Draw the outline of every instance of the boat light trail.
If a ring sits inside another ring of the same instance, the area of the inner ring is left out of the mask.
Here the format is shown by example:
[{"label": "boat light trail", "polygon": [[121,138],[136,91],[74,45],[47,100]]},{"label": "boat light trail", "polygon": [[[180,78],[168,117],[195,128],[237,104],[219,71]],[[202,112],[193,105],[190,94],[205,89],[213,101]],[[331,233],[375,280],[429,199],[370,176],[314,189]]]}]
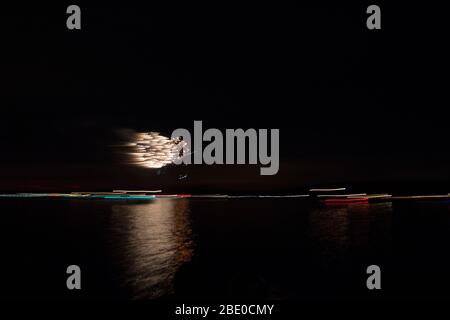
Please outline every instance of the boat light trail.
[{"label": "boat light trail", "polygon": [[391,198],[394,200],[404,200],[413,199],[411,200],[418,199],[445,199],[450,198],[450,196],[448,195],[417,195],[413,196],[396,196]]},{"label": "boat light trail", "polygon": [[345,188],[312,188],[314,189],[309,189],[310,192],[325,192],[340,191],[344,191],[347,189]]},{"label": "boat light trail", "polygon": [[163,191],[161,190],[113,190],[113,193],[129,193],[127,194],[134,193],[160,193]]},{"label": "boat light trail", "polygon": [[362,198],[357,198],[333,199],[326,199],[325,202],[327,204],[345,204],[360,203],[364,203],[368,202],[369,199],[365,197],[360,197]]},{"label": "boat light trail", "polygon": [[325,197],[339,197],[343,198],[358,197],[367,196],[367,194],[365,193],[357,193],[353,194],[330,194],[318,195],[316,196],[320,198]]},{"label": "boat light trail", "polygon": [[[393,196],[389,194],[374,194],[372,195],[366,195],[365,198],[372,199],[379,199],[377,198],[384,199],[390,198]],[[349,198],[351,199],[356,197],[358,196],[350,196]]]}]

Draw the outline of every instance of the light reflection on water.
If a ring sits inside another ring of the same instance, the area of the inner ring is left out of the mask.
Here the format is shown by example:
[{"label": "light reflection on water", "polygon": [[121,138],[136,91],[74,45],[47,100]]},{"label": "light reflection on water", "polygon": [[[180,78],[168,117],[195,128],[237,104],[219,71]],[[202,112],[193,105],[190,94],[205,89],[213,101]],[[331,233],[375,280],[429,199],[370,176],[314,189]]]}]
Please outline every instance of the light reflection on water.
[{"label": "light reflection on water", "polygon": [[[362,204],[342,205],[321,207],[311,211],[309,219],[310,229],[308,233],[308,237],[321,254],[325,264],[334,259],[338,256],[346,253],[350,250],[367,247],[372,243],[374,236],[378,242],[383,234],[374,232],[376,227],[377,221],[383,220],[383,227],[386,233],[390,225],[390,219],[392,211],[392,203],[360,203]],[[388,241],[390,239],[383,239]]]},{"label": "light reflection on water", "polygon": [[[277,212],[275,204],[246,203],[255,205],[255,216],[250,215],[250,220],[245,223],[239,220],[249,215],[235,208],[247,202],[227,202],[230,208],[223,207],[224,203],[211,203],[207,206],[202,202],[196,203],[197,217],[201,216],[208,221],[202,231],[203,239],[198,240],[209,243],[215,251],[222,247],[232,248],[237,253],[241,252],[243,247],[252,243],[257,247],[267,245],[268,238],[276,242],[278,246],[295,246],[296,235],[298,231],[281,222],[289,212],[297,212],[294,221],[302,221],[302,216],[306,218],[306,232],[300,236],[301,242],[305,241],[315,254],[308,259],[322,267],[344,265],[348,264],[347,259],[353,254],[371,247],[374,242],[391,242],[383,235],[388,234],[392,209],[391,204],[385,203],[373,204],[355,204],[350,206],[302,207],[293,206],[280,207],[284,212]],[[174,277],[180,266],[192,260],[194,249],[194,243],[191,222],[192,216],[189,199],[159,199],[151,203],[137,204],[128,203],[112,206],[112,215],[110,229],[110,239],[115,239],[111,244],[111,253],[115,262],[119,265],[121,270],[119,284],[128,291],[134,299],[150,299],[165,296],[173,292]],[[230,239],[229,232],[239,225],[250,232],[235,233]],[[207,215],[200,215],[199,206],[207,211]],[[376,231],[378,222],[382,225],[383,232]],[[260,219],[263,212],[270,213],[265,219]],[[238,255],[229,257],[231,261],[238,260]],[[282,231],[283,236],[278,239],[274,237]],[[221,266],[215,265],[220,270]]]},{"label": "light reflection on water", "polygon": [[[238,199],[216,200],[184,199],[159,199],[150,203],[132,203],[127,201],[37,200],[24,201],[14,199],[2,202],[2,218],[5,249],[3,255],[5,279],[1,287],[19,297],[32,297],[73,298],[73,292],[66,290],[64,272],[69,264],[79,264],[83,272],[83,288],[77,297],[92,298],[136,298],[148,299],[162,297],[234,298],[238,296],[250,298],[266,297],[271,299],[302,298],[371,297],[365,286],[367,265],[376,264],[382,268],[386,285],[382,292],[389,297],[437,297],[448,296],[444,289],[450,287],[448,247],[450,247],[450,208],[447,203],[374,203],[343,206],[323,206],[296,199]],[[28,278],[20,276],[32,269],[40,276],[30,289]]]},{"label": "light reflection on water", "polygon": [[193,252],[192,232],[189,220],[189,201],[182,199],[158,199],[151,203],[139,204],[113,205],[112,210],[113,215],[111,226],[112,239],[119,239],[120,243],[112,243],[112,250],[124,271],[122,285],[131,290],[134,298],[155,298],[171,292],[172,288],[173,278],[179,266],[191,259]]},{"label": "light reflection on water", "polygon": [[[258,201],[252,200],[200,201],[185,199],[159,199],[151,204],[113,204],[108,239],[112,239],[110,247],[110,261],[118,266],[118,282],[131,299],[149,299],[166,296],[174,292],[174,279],[176,274],[178,294],[205,298],[210,296],[232,298],[237,295],[246,297],[291,298],[359,296],[365,293],[361,281],[369,264],[377,264],[391,272],[389,276],[398,278],[402,275],[396,271],[404,261],[415,260],[423,255],[423,242],[427,243],[427,251],[438,243],[439,252],[448,243],[446,233],[440,230],[448,226],[448,207],[394,206],[390,203],[353,204],[346,206],[321,206],[299,201]],[[431,240],[417,240],[417,230],[423,231],[423,224],[430,224],[430,230],[438,230]],[[392,296],[396,292],[408,293],[400,285],[391,290]],[[179,269],[184,264],[188,267]]]}]

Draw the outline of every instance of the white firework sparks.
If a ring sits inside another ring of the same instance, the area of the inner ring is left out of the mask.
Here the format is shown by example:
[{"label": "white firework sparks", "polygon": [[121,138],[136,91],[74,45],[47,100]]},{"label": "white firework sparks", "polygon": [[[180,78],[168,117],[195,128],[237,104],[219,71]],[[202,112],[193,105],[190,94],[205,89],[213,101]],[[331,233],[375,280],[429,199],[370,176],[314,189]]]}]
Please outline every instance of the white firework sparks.
[{"label": "white firework sparks", "polygon": [[172,139],[159,134],[158,132],[149,132],[147,133],[136,133],[133,142],[128,143],[127,146],[131,149],[129,153],[131,163],[148,168],[160,168],[173,163],[182,159],[187,151],[187,143],[184,141],[176,138]]}]

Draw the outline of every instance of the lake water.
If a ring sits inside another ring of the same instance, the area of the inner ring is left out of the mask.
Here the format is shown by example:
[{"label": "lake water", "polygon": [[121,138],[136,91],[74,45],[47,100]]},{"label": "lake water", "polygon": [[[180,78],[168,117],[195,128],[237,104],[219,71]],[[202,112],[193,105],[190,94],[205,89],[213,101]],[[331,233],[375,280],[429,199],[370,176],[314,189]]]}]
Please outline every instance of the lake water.
[{"label": "lake water", "polygon": [[[136,299],[194,298],[205,299],[245,298],[250,299],[285,299],[396,298],[447,297],[450,283],[450,214],[449,203],[417,203],[406,205],[387,203],[360,204],[328,207],[310,203],[303,199],[158,199],[149,203],[132,203],[124,201],[84,200],[4,199],[0,201],[2,216],[2,293],[7,297],[56,298],[113,298]],[[73,264],[79,265],[82,272],[82,291],[68,291],[66,287],[66,267]],[[366,268],[373,264],[380,266],[382,274],[382,291],[369,291],[366,287]]]}]

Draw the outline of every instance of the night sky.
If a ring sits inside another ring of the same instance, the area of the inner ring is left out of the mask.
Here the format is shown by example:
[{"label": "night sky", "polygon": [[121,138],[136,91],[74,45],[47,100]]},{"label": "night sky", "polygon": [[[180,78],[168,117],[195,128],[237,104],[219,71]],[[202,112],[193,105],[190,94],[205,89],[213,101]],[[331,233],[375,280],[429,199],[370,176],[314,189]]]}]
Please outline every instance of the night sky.
[{"label": "night sky", "polygon": [[[207,192],[207,190],[293,192],[305,186],[360,183],[386,185],[403,184],[425,186],[446,184],[450,179],[448,137],[448,53],[445,21],[436,7],[380,5],[382,12],[382,30],[366,29],[367,3],[338,5],[317,2],[313,5],[284,4],[250,5],[171,3],[164,7],[127,1],[121,4],[79,4],[82,11],[82,30],[69,31],[66,27],[66,9],[69,3],[4,8],[1,21],[2,47],[0,70],[0,140],[2,149],[0,161],[0,189],[4,191],[83,190],[110,190],[114,188],[161,188],[171,190]],[[159,170],[145,169],[124,164],[112,146],[118,143],[124,129],[155,131],[168,135],[178,127],[192,129],[194,120],[202,120],[205,128],[280,128],[280,170],[276,176],[259,176],[259,166],[176,166]],[[185,173],[188,179],[178,180]]]}]

